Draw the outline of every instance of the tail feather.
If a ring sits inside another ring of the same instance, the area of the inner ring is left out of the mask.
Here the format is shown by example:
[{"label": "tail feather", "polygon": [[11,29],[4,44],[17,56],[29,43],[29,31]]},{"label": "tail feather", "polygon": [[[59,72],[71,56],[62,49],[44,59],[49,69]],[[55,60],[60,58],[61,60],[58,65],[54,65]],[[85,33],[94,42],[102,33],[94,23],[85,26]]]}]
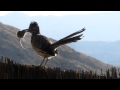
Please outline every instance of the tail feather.
[{"label": "tail feather", "polygon": [[63,39],[67,39],[75,35],[83,32],[84,30],[85,32],[85,28],[82,29],[69,35],[59,40],[60,41],[65,40]]},{"label": "tail feather", "polygon": [[76,32],[74,33],[56,42],[52,44],[53,48],[56,48],[65,44],[71,43],[72,42],[76,42],[77,40],[81,40],[82,38],[82,36],[83,34],[77,36],[71,37],[69,36],[73,36],[73,34],[76,35],[74,34],[78,32]]},{"label": "tail feather", "polygon": [[72,42],[76,42],[77,40],[81,40],[83,38],[80,38],[80,35],[78,36],[67,39],[64,40],[57,43],[57,47],[62,45],[67,44]]}]

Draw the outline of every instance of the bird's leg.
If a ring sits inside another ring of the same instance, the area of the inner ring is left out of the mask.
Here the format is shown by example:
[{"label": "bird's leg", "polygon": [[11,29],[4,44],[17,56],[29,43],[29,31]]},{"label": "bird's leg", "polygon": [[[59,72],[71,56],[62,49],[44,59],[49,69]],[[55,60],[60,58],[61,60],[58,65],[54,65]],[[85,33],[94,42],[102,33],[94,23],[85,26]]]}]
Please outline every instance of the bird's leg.
[{"label": "bird's leg", "polygon": [[40,67],[41,67],[45,59],[45,56],[40,65]]},{"label": "bird's leg", "polygon": [[44,65],[45,66],[48,61],[48,59],[46,59],[46,61]]}]

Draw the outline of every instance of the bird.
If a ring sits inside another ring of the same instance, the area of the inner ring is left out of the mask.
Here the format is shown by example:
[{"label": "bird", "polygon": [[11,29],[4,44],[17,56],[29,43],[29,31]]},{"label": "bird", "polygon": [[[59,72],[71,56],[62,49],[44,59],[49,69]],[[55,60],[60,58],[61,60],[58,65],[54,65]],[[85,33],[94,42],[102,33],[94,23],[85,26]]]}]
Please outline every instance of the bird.
[{"label": "bird", "polygon": [[[39,56],[43,58],[42,62],[39,64],[41,67],[44,61],[46,63],[42,66],[45,66],[49,59],[51,59],[53,57],[57,56],[59,54],[57,48],[58,50],[58,47],[62,46],[69,43],[76,42],[77,42],[77,41],[82,39],[83,34],[81,34],[79,33],[81,33],[87,29],[84,28],[69,35],[53,43],[47,36],[41,34],[40,32],[40,28],[37,22],[35,21],[31,21],[33,22],[30,22],[28,29],[24,29],[22,30],[30,33],[31,33],[31,45],[33,49]],[[76,34],[80,34],[80,35],[79,35]],[[74,35],[78,35],[77,36],[76,36]]]}]

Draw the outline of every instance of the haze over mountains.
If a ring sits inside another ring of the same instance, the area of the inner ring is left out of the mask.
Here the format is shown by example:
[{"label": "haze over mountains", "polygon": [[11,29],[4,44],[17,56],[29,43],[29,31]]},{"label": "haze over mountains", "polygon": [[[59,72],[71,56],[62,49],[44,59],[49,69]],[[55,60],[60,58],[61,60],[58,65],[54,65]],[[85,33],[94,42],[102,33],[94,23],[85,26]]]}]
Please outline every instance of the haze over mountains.
[{"label": "haze over mountains", "polygon": [[82,41],[80,42],[76,43],[78,44],[73,44],[67,45],[73,48],[77,51],[81,52],[89,56],[95,57],[97,59],[105,63],[112,64],[110,65],[120,66],[120,41],[108,42],[104,42],[106,41],[102,42],[104,41]]},{"label": "haze over mountains", "polygon": [[41,34],[45,35],[49,37],[57,40],[60,39],[65,36],[76,31],[85,27],[86,29],[85,33],[84,31],[84,35],[85,37],[80,41],[75,44],[70,44],[69,46],[80,52],[84,53],[89,56],[91,56],[100,60],[103,62],[108,63],[114,65],[120,66],[120,47],[119,49],[120,41],[120,34],[119,36],[120,30],[120,24],[119,26],[120,18],[120,14],[119,10],[117,13],[116,11],[114,12],[97,13],[85,15],[66,15],[58,17],[54,16],[33,16],[31,17],[25,14],[18,12],[13,12],[9,14],[4,16],[0,16],[0,21],[5,24],[11,25],[20,29],[23,29],[28,28],[30,22],[33,21],[37,21],[39,24],[41,30]]},{"label": "haze over mountains", "polygon": [[[18,12],[12,12],[4,16],[0,16],[0,21],[4,23],[5,24],[11,25],[20,28],[18,29],[23,29],[28,27],[29,23],[32,21],[36,21],[38,22],[41,29],[41,33],[46,35],[47,36],[58,40],[59,39],[67,35],[84,27],[87,29],[87,30],[84,35],[86,37],[82,40],[85,41],[114,41],[119,40],[120,36],[119,34],[120,32],[119,28],[120,28],[119,22],[120,20],[120,12],[113,12],[97,13],[85,15],[66,15],[58,17],[56,16],[29,16],[25,14]],[[58,35],[59,33],[59,37]]]}]

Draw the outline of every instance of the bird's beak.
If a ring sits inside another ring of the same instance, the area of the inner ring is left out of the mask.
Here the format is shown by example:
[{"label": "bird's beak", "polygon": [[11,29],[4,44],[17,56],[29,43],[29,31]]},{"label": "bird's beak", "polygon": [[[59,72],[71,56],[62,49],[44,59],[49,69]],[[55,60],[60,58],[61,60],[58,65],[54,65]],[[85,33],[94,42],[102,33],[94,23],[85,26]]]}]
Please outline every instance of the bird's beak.
[{"label": "bird's beak", "polygon": [[29,32],[29,29],[24,29],[22,31],[24,30],[25,32]]}]

